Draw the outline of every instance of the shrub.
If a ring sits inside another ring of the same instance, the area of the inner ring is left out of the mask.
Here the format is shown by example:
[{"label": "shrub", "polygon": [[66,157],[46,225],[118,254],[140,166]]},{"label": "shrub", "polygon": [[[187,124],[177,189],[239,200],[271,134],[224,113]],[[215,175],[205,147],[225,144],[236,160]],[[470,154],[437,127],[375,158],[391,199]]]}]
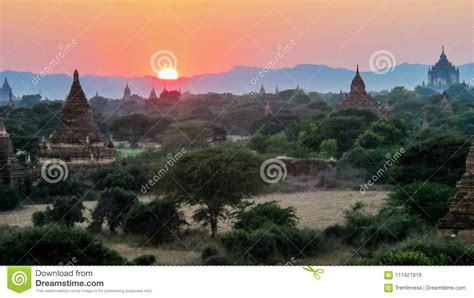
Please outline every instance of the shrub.
[{"label": "shrub", "polygon": [[94,183],[98,189],[105,189],[119,187],[128,190],[135,188],[135,181],[134,177],[129,172],[124,169],[118,168],[107,168],[98,172],[93,175],[92,179]]},{"label": "shrub", "polygon": [[212,245],[208,245],[202,250],[201,255],[201,259],[204,260],[209,258],[210,257],[219,255],[219,251],[218,251],[217,247],[216,247]]},{"label": "shrub", "polygon": [[430,265],[431,263],[427,256],[424,253],[416,251],[394,251],[389,253],[380,260],[381,264],[400,265]]},{"label": "shrub", "polygon": [[342,228],[343,240],[350,244],[358,247],[363,246],[367,248],[374,248],[378,246],[382,243],[393,243],[404,239],[411,235],[425,230],[426,226],[421,218],[397,211],[392,212],[386,211],[374,215],[364,212],[365,205],[359,202],[352,206],[351,209],[345,212],[345,220]]},{"label": "shrub", "polygon": [[399,184],[409,184],[418,181],[427,181],[443,183],[452,186],[454,186],[464,173],[466,156],[469,150],[470,142],[463,138],[452,134],[438,132],[427,137],[420,136],[417,141],[407,148],[406,151],[391,169],[390,172],[391,177]]},{"label": "shrub", "polygon": [[86,190],[87,189],[85,184],[70,178],[65,180],[58,183],[48,183],[45,181],[41,180],[36,187],[33,188],[32,194],[30,197],[32,202],[40,204],[49,204],[53,203],[59,197],[70,197],[74,196],[78,197],[82,197]]},{"label": "shrub", "polygon": [[236,216],[236,221],[234,225],[234,229],[255,230],[267,225],[277,225],[291,227],[296,227],[298,220],[296,213],[296,209],[293,207],[281,208],[276,201],[269,202],[258,204],[249,209],[238,212]]},{"label": "shrub", "polygon": [[127,214],[124,220],[123,227],[124,232],[131,234],[141,235],[152,238],[152,241],[156,243],[170,241],[175,237],[174,234],[178,234],[180,232],[180,228],[186,223],[183,218],[183,214],[179,210],[179,206],[177,202],[169,200],[156,199],[146,204],[138,203],[133,206]]},{"label": "shrub", "polygon": [[203,260],[202,264],[205,265],[232,265],[232,263],[230,260],[223,256],[219,255],[213,255],[215,256],[210,256],[210,257],[204,260]]},{"label": "shrub", "polygon": [[221,239],[224,247],[228,255],[235,259],[236,263],[275,264],[283,261],[290,257],[306,257],[315,255],[319,250],[321,246],[321,241],[318,232],[313,230],[299,230],[294,228],[284,227],[277,227],[279,228],[252,230],[254,231],[238,230],[233,230],[224,234]]},{"label": "shrub", "polygon": [[48,225],[41,227],[32,227],[23,229],[18,231],[4,230],[0,231],[0,264],[5,265],[54,265],[66,263],[73,259],[77,260],[76,265],[120,265],[125,264],[126,260],[115,251],[105,246],[99,241],[86,232],[80,229],[57,226]]},{"label": "shrub", "polygon": [[455,195],[456,191],[454,188],[442,184],[425,182],[414,182],[414,183],[398,188],[390,194],[387,203],[387,208],[402,208],[409,214],[418,216],[424,219],[433,225],[437,223],[441,217],[445,215],[448,210],[447,202],[449,198]]},{"label": "shrub", "polygon": [[53,205],[53,208],[47,207],[45,211],[40,211],[33,213],[32,217],[32,221],[35,226],[41,226],[50,223],[56,223],[65,225],[71,227],[76,223],[81,223],[85,221],[83,214],[84,207],[81,200],[75,197],[69,197],[67,198],[57,198]]},{"label": "shrub", "polygon": [[366,264],[389,265],[474,265],[474,248],[470,243],[455,239],[430,237],[414,237],[407,240],[403,246],[390,249],[389,250],[383,249],[376,252],[374,257],[363,260]]},{"label": "shrub", "polygon": [[107,189],[101,193],[101,197],[99,200],[97,205],[92,214],[93,221],[92,226],[93,230],[100,230],[104,222],[107,222],[107,227],[113,234],[119,226],[121,226],[126,214],[138,201],[138,200],[134,194],[119,187],[116,187],[111,189]]},{"label": "shrub", "polygon": [[8,211],[13,210],[17,208],[21,200],[22,199],[21,194],[14,190],[9,188],[9,187],[2,184],[0,184],[0,211]]},{"label": "shrub", "polygon": [[135,265],[142,265],[140,266],[148,265],[152,265],[156,262],[156,258],[154,255],[150,254],[146,254],[141,256],[140,256],[132,260],[132,263]]}]

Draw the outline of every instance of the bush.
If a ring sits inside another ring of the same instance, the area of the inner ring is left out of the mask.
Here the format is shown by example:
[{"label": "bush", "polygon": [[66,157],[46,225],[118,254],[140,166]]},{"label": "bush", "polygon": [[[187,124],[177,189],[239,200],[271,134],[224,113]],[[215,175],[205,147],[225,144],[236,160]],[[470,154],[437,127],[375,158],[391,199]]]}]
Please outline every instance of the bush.
[{"label": "bush", "polygon": [[94,183],[98,189],[105,189],[118,187],[123,189],[130,190],[135,187],[135,178],[129,172],[124,169],[118,168],[120,169],[114,168],[108,168],[100,171],[93,175],[92,179]]},{"label": "bush", "polygon": [[416,181],[426,181],[442,183],[452,186],[454,186],[464,173],[466,157],[468,153],[470,144],[466,139],[453,134],[439,133],[426,137],[420,136],[417,141],[407,148],[406,151],[392,168],[389,173],[396,182],[403,185],[412,183]]},{"label": "bush", "polygon": [[209,245],[204,248],[201,253],[201,259],[204,260],[209,258],[210,257],[219,255],[219,251],[218,251],[217,247],[213,246],[214,245]]},{"label": "bush", "polygon": [[224,234],[221,239],[224,247],[228,255],[235,259],[236,263],[249,264],[276,264],[285,260],[291,257],[296,257],[294,258],[313,256],[321,249],[321,240],[317,231],[308,229],[302,230],[286,227],[280,227],[272,229],[262,229],[250,231],[242,230],[233,230]]},{"label": "bush", "polygon": [[138,203],[133,206],[127,214],[124,220],[123,227],[124,232],[131,234],[142,235],[152,239],[153,242],[158,243],[173,240],[175,234],[179,234],[182,225],[186,224],[182,212],[179,211],[179,207],[177,202],[169,200],[156,199],[146,204]]},{"label": "bush", "polygon": [[99,200],[97,205],[92,214],[93,222],[91,228],[94,230],[100,230],[104,222],[107,222],[107,227],[113,234],[117,228],[121,226],[126,214],[138,201],[137,197],[133,193],[117,187],[111,189],[107,189],[101,193],[101,197]]},{"label": "bush", "polygon": [[415,251],[394,251],[389,253],[380,260],[381,264],[400,265],[430,265],[431,263],[427,256],[424,253]]},{"label": "bush", "polygon": [[82,197],[86,190],[86,186],[84,183],[76,181],[70,178],[60,182],[51,184],[45,181],[41,180],[36,187],[33,188],[33,191],[30,197],[33,203],[42,204],[50,204],[54,202],[58,197],[70,197],[74,196],[78,197]]},{"label": "bush", "polygon": [[366,213],[364,209],[365,205],[359,202],[352,206],[351,209],[345,212],[345,220],[342,228],[343,240],[349,244],[354,245],[358,247],[363,246],[370,249],[375,248],[383,243],[394,243],[402,240],[413,234],[425,231],[426,227],[423,220],[417,216],[413,216],[403,212],[393,212],[385,211],[374,215]]},{"label": "bush", "polygon": [[215,256],[210,256],[210,257],[204,260],[203,260],[202,264],[205,265],[232,265],[232,263],[230,260],[223,256],[219,255],[213,255]]},{"label": "bush", "polygon": [[146,265],[152,265],[156,262],[156,258],[154,255],[150,254],[147,254],[140,256],[132,260],[132,263],[135,265],[145,266]]},{"label": "bush", "polygon": [[386,208],[393,209],[403,208],[408,214],[419,216],[434,226],[448,211],[448,206],[447,202],[449,198],[455,195],[457,189],[441,184],[424,182],[426,183],[416,182],[411,184],[398,188],[389,195]]},{"label": "bush", "polygon": [[0,184],[0,211],[8,211],[16,209],[20,203],[22,198],[20,193],[2,184]]},{"label": "bush", "polygon": [[54,265],[66,263],[73,259],[77,260],[76,265],[120,265],[125,264],[126,260],[115,251],[105,246],[99,241],[86,232],[80,229],[70,228],[63,226],[59,226],[46,225],[48,226],[26,228],[18,231],[4,230],[0,231],[0,264],[5,265]]},{"label": "bush", "polygon": [[374,257],[362,260],[366,264],[389,265],[474,265],[474,247],[470,244],[460,240],[444,238],[433,238],[415,237],[406,241],[403,246],[390,249],[389,250],[383,249],[375,253]]},{"label": "bush", "polygon": [[276,225],[290,227],[296,227],[298,220],[296,213],[296,209],[293,207],[281,208],[276,201],[269,202],[258,204],[247,210],[243,210],[237,213],[236,217],[236,221],[234,225],[234,229],[256,230],[266,225]]},{"label": "bush", "polygon": [[40,211],[33,213],[32,217],[32,221],[35,226],[41,226],[50,223],[56,223],[65,225],[71,227],[76,223],[81,223],[85,221],[83,214],[84,207],[81,200],[75,197],[69,197],[67,198],[57,198],[53,205],[53,208],[47,207],[45,211]]}]

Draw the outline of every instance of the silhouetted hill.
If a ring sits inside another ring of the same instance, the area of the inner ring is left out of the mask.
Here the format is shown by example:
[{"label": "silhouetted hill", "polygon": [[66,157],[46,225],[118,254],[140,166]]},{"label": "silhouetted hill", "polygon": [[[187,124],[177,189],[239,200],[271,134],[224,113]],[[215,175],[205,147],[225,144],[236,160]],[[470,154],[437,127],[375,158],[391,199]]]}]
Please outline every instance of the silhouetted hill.
[{"label": "silhouetted hill", "polygon": [[[354,74],[353,70],[329,67],[325,65],[301,64],[291,68],[282,68],[268,71],[262,76],[258,76],[262,69],[258,67],[237,66],[226,72],[210,74],[205,74],[181,78],[175,82],[167,82],[166,88],[170,89],[181,88],[182,91],[189,91],[193,93],[228,92],[240,94],[258,90],[263,82],[266,92],[274,92],[276,85],[280,90],[295,88],[297,84],[307,90],[325,92],[331,92],[347,91]],[[124,85],[128,82],[133,94],[147,97],[153,85],[159,94],[165,83],[152,76],[136,77],[108,76],[81,75],[81,82],[88,99],[97,92],[101,95],[111,98],[122,98]],[[21,72],[5,70],[0,72],[0,83],[7,77],[15,95],[39,93],[45,98],[56,99],[64,99],[70,87],[71,77],[65,74],[51,74],[41,78],[30,72]],[[361,72],[369,91],[377,91],[390,89],[396,86],[404,86],[411,89],[427,80],[427,73],[428,65],[403,63],[394,68],[393,71],[381,75],[371,72]],[[474,63],[460,65],[461,80],[472,83],[474,79]]]}]

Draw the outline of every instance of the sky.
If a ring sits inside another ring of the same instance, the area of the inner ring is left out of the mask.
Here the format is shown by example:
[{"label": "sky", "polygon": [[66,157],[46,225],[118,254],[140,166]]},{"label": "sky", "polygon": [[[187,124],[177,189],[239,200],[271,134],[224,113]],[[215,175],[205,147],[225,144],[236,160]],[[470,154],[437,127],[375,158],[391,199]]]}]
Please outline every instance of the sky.
[{"label": "sky", "polygon": [[237,1],[150,1],[90,0],[48,1],[0,0],[0,70],[11,70],[52,73],[71,73],[77,67],[81,74],[135,76],[154,75],[157,68],[168,65],[176,68],[181,77],[226,71],[237,65],[280,68],[309,63],[353,69],[357,63],[363,71],[371,69],[371,57],[376,53],[387,53],[392,64],[413,63],[433,64],[438,58],[443,43],[449,59],[457,65],[474,62],[474,1],[414,0],[386,1],[375,0],[359,1],[352,0],[274,1],[269,0]]}]

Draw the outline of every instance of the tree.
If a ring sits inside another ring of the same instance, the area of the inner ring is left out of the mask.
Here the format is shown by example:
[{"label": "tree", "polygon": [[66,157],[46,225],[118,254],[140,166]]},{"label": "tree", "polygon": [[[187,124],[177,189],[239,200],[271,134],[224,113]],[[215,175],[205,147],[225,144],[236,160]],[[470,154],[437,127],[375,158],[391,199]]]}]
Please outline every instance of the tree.
[{"label": "tree", "polygon": [[118,187],[114,187],[103,191],[97,205],[92,214],[93,223],[91,227],[94,229],[100,229],[103,223],[107,222],[107,227],[112,233],[116,232],[117,227],[121,226],[126,213],[139,201],[133,193]]},{"label": "tree", "polygon": [[464,174],[466,157],[468,153],[470,142],[459,136],[443,132],[435,132],[431,131],[429,134],[421,135],[416,142],[406,148],[406,152],[399,159],[389,173],[394,180],[399,184],[409,184],[416,181],[424,181],[437,182],[453,186],[461,177]]},{"label": "tree", "polygon": [[328,115],[323,113],[317,114],[311,118],[303,120],[298,126],[296,133],[299,139],[308,147],[316,151],[324,140],[331,139],[335,139],[337,142],[337,159],[352,146],[359,135],[367,129],[371,123],[376,121],[377,117],[372,111],[368,110],[348,109],[349,110],[339,111]]},{"label": "tree", "polygon": [[126,215],[123,225],[124,232],[129,234],[142,235],[156,243],[166,242],[174,239],[175,235],[180,233],[180,227],[187,223],[183,218],[183,213],[179,211],[179,204],[175,201],[164,199],[156,199],[148,203],[139,203],[135,204]]},{"label": "tree", "polygon": [[296,209],[293,207],[281,208],[276,201],[271,201],[263,203],[254,206],[249,209],[242,210],[236,214],[236,221],[234,225],[235,229],[255,230],[267,225],[276,225],[295,228],[298,222],[298,219],[296,215]]},{"label": "tree", "polygon": [[261,161],[256,155],[244,150],[215,148],[209,148],[190,152],[181,158],[165,177],[161,191],[170,198],[186,202],[191,205],[200,206],[193,215],[194,220],[210,226],[212,238],[216,236],[218,220],[226,217],[226,207],[235,207],[244,199],[257,194],[263,185],[259,172]]},{"label": "tree", "polygon": [[1,184],[0,185],[0,211],[8,211],[13,210],[18,207],[21,201],[22,197],[20,193],[14,190],[9,188],[8,186]]},{"label": "tree", "polygon": [[165,132],[162,143],[162,149],[167,152],[176,152],[184,148],[192,147],[197,148],[201,148],[209,146],[212,139],[212,131],[210,128],[208,123],[203,121],[197,120],[192,120],[179,123],[171,127]]},{"label": "tree", "polygon": [[105,246],[98,240],[93,237],[82,229],[70,228],[63,226],[56,226],[48,225],[43,227],[32,227],[19,230],[4,229],[0,230],[0,263],[4,265],[54,265],[63,264],[76,261],[74,265],[123,265],[127,261],[119,253]]},{"label": "tree", "polygon": [[322,156],[326,158],[334,158],[337,154],[337,140],[333,139],[327,139],[322,142],[319,148],[319,151]]},{"label": "tree", "polygon": [[456,191],[454,188],[439,183],[419,182],[414,182],[414,183],[398,188],[389,195],[387,202],[387,208],[394,209],[402,208],[408,213],[412,215],[416,215],[424,219],[433,225],[437,223],[441,217],[445,215],[448,210],[448,206],[447,202],[449,198],[455,195]]},{"label": "tree", "polygon": [[74,226],[75,223],[81,223],[85,221],[83,214],[84,207],[81,200],[75,197],[68,197],[64,198],[57,198],[53,205],[53,208],[47,207],[45,211],[38,211],[32,214],[32,219],[34,226],[42,226],[49,223],[58,223],[70,227]]}]

